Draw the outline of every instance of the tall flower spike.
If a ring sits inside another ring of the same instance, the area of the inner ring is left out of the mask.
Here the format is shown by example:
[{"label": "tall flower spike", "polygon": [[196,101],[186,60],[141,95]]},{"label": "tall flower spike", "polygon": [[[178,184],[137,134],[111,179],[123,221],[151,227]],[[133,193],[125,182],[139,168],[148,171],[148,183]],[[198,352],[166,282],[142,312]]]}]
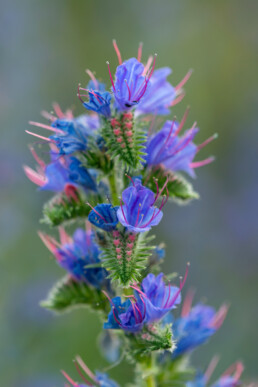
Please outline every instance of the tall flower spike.
[{"label": "tall flower spike", "polygon": [[150,230],[152,226],[158,225],[162,218],[163,214],[161,210],[165,204],[168,198],[163,198],[159,209],[153,206],[157,200],[161,193],[161,191],[155,198],[155,194],[149,189],[143,186],[140,179],[136,178],[133,183],[133,185],[124,190],[122,194],[122,199],[124,204],[121,203],[120,207],[117,212],[118,218],[121,224],[129,230],[135,233],[144,232]]}]

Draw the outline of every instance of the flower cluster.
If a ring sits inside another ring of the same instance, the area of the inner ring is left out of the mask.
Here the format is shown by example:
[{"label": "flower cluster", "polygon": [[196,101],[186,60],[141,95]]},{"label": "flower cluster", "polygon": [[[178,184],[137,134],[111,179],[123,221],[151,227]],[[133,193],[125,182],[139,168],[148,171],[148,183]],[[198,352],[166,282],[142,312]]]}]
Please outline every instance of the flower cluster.
[{"label": "flower cluster", "polygon": [[[199,151],[217,137],[213,135],[199,145],[194,142],[199,130],[195,123],[182,133],[188,117],[188,109],[180,122],[167,118],[160,122],[185,95],[183,88],[191,75],[191,70],[176,86],[172,86],[169,77],[173,70],[167,67],[157,69],[158,55],[150,56],[146,61],[142,60],[142,43],[136,56],[123,61],[117,42],[112,41],[118,60],[118,65],[113,75],[110,63],[106,62],[111,85],[100,82],[90,70],[86,70],[88,80],[85,87],[78,85],[77,95],[86,113],[75,117],[71,110],[63,112],[58,104],[54,104],[54,113],[43,112],[46,123],[30,122],[34,127],[51,133],[48,137],[29,131],[39,141],[29,147],[37,164],[36,169],[24,166],[26,176],[42,190],[52,191],[54,195],[44,207],[44,222],[53,226],[59,226],[59,241],[45,232],[39,231],[40,238],[56,259],[57,264],[66,272],[65,277],[54,286],[47,299],[41,305],[60,312],[75,306],[85,305],[98,311],[104,325],[105,339],[100,340],[103,354],[114,360],[120,355],[136,365],[136,385],[140,387],[173,385],[192,387],[207,387],[214,368],[214,360],[203,375],[197,370],[194,376],[188,362],[191,352],[209,340],[222,325],[228,309],[226,304],[217,310],[202,303],[192,306],[193,292],[188,293],[184,298],[183,290],[188,274],[188,264],[184,277],[174,280],[179,285],[171,285],[170,281],[175,275],[163,275],[160,267],[165,256],[164,244],[154,246],[154,236],[149,234],[166,216],[164,206],[175,198],[184,201],[199,197],[185,177],[195,177],[195,169],[213,161],[213,157],[207,157],[200,161],[194,160]],[[92,373],[80,357],[76,357],[75,365],[83,383],[76,383],[66,372],[62,371],[65,378],[73,387],[97,386],[114,387],[119,386],[103,372]],[[236,363],[224,373],[211,387],[237,387],[243,369],[242,363]],[[74,227],[74,223],[86,222],[86,230]],[[181,315],[177,311],[182,300]],[[73,228],[73,235],[67,228]],[[39,144],[41,155],[36,148]]]}]

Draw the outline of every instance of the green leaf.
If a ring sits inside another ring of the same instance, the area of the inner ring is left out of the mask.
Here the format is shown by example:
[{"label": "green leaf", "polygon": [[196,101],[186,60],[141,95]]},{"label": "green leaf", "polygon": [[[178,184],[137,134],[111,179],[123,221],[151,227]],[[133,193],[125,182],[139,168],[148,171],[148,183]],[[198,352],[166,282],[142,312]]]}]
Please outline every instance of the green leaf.
[{"label": "green leaf", "polygon": [[84,283],[77,282],[70,278],[71,277],[66,276],[61,280],[53,287],[48,295],[47,299],[41,302],[40,305],[45,308],[58,312],[62,312],[70,310],[72,308],[86,306],[90,307],[95,310],[107,312],[111,309],[108,300],[104,295],[101,290],[96,289]]}]

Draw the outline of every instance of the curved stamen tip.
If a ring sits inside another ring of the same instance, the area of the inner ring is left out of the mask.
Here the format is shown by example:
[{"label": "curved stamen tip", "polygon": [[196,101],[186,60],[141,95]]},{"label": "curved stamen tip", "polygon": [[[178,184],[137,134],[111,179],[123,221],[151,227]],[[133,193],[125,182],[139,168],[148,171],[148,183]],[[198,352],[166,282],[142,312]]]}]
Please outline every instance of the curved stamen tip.
[{"label": "curved stamen tip", "polygon": [[109,65],[110,64],[109,61],[105,61],[107,62],[105,63]]}]

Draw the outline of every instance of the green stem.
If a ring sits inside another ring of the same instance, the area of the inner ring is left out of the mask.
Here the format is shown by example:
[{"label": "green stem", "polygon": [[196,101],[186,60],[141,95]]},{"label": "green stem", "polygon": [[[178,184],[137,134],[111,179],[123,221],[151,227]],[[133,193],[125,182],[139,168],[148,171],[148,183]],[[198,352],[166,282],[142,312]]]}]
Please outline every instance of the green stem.
[{"label": "green stem", "polygon": [[118,192],[117,194],[116,180],[115,176],[114,169],[113,169],[108,176],[109,183],[110,187],[111,197],[112,203],[115,207],[115,205],[119,205]]},{"label": "green stem", "polygon": [[146,379],[146,387],[156,387],[156,385],[155,380],[153,375],[149,375]]},{"label": "green stem", "polygon": [[154,354],[152,353],[149,358],[146,358],[144,363],[142,363],[142,371],[147,374],[146,378],[144,378],[145,386],[148,387],[156,387],[155,375],[153,373],[154,363],[155,361]]}]

